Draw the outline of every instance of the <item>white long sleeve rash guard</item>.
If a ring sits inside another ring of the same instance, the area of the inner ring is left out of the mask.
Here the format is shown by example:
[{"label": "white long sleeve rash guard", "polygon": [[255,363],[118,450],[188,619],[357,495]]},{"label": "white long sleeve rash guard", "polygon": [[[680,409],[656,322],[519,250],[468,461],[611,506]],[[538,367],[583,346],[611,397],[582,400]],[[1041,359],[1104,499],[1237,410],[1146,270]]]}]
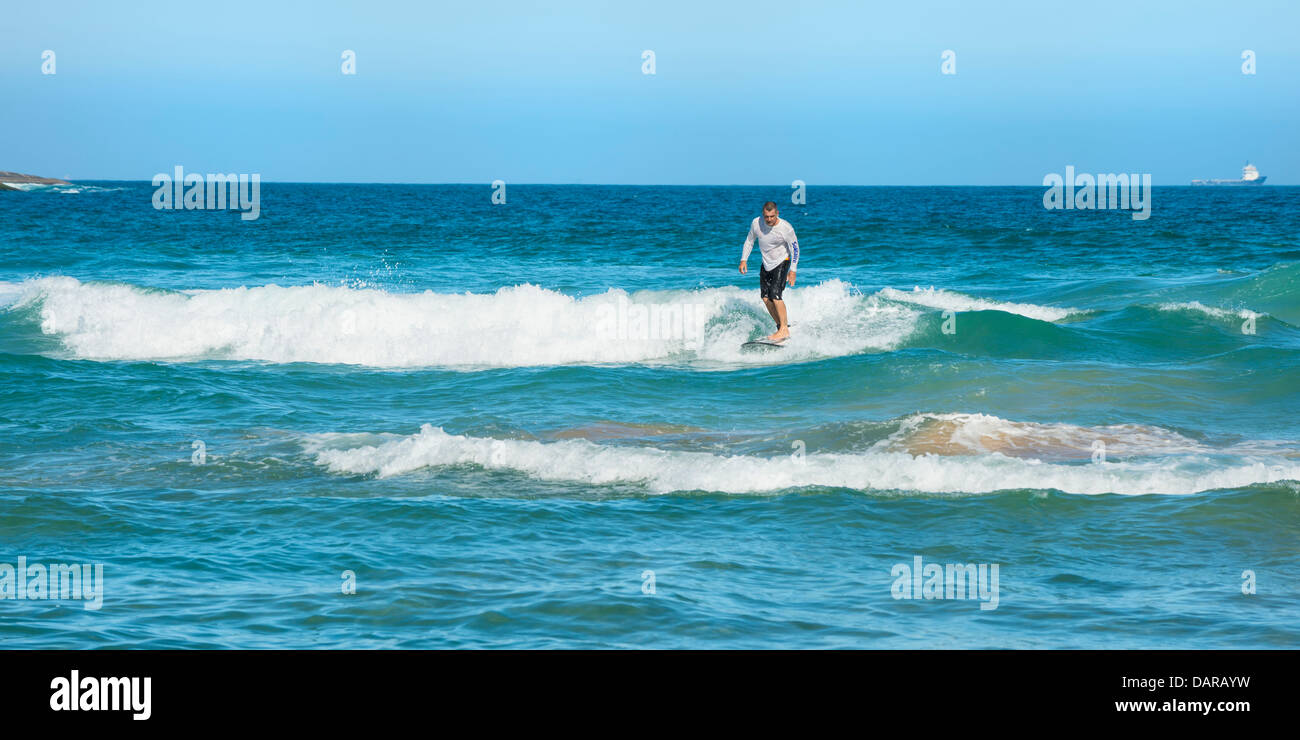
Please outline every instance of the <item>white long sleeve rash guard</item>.
[{"label": "white long sleeve rash guard", "polygon": [[753,220],[744,244],[741,261],[745,263],[749,259],[755,240],[758,241],[764,269],[770,271],[787,259],[791,261],[790,271],[795,273],[799,258],[799,248],[794,228],[786,221],[780,218],[775,225],[768,227],[761,215]]}]

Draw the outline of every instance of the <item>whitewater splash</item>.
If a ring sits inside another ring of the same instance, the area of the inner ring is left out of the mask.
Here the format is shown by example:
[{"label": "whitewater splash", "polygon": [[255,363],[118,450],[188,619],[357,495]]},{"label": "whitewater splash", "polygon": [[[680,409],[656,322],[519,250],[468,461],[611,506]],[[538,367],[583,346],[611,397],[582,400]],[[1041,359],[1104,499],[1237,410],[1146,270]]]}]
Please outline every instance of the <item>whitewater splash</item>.
[{"label": "whitewater splash", "polygon": [[909,292],[886,287],[878,293],[881,297],[894,301],[918,305],[943,311],[964,312],[989,310],[1015,314],[1042,321],[1056,322],[1071,316],[1086,313],[1078,309],[995,301],[973,297],[943,289],[937,289],[932,286],[926,289],[916,286]]},{"label": "whitewater splash", "polygon": [[5,183],[10,187],[18,190],[37,193],[55,193],[70,194],[115,192],[128,189],[124,187],[108,187],[75,183],[61,184],[35,183],[12,183]]},{"label": "whitewater splash", "polygon": [[1158,304],[1157,308],[1162,311],[1170,312],[1177,311],[1188,311],[1203,314],[1212,318],[1222,320],[1228,320],[1237,318],[1244,319],[1256,319],[1269,315],[1265,313],[1258,313],[1247,308],[1233,309],[1225,309],[1209,306],[1197,301],[1188,301],[1186,302],[1169,302]]},{"label": "whitewater splash", "polygon": [[[0,307],[35,311],[42,333],[57,339],[77,359],[179,361],[211,359],[358,365],[383,368],[438,367],[469,370],[499,367],[614,364],[667,364],[709,369],[796,362],[893,350],[905,345],[938,312],[998,311],[1045,322],[1064,322],[1092,312],[1074,308],[994,301],[942,289],[884,289],[866,296],[839,279],[787,291],[786,300],[795,324],[794,336],[779,353],[744,353],[739,345],[771,331],[774,326],[754,291],[735,287],[632,292],[616,289],[580,298],[526,284],[482,294],[392,293],[376,288],[315,285],[284,287],[274,285],[213,290],[167,291],[118,283],[82,282],[68,276],[0,284]],[[1229,310],[1186,302],[1159,304],[1163,311],[1191,311],[1219,319],[1267,316],[1247,309]]]},{"label": "whitewater splash", "polygon": [[[1012,489],[1052,489],[1079,494],[1185,494],[1300,478],[1300,462],[1286,454],[1228,455],[1226,450],[1213,451],[1170,432],[1134,426],[1101,428],[1104,433],[1122,439],[1130,458],[1115,462],[1078,464],[1046,462],[1022,447],[1020,457],[986,450],[990,438],[1005,447],[1009,439],[1047,430],[1055,436],[1045,446],[1068,448],[1089,431],[1067,425],[1026,425],[979,414],[973,415],[920,415],[903,420],[901,432],[864,451],[765,457],[658,449],[653,447],[599,444],[579,438],[548,442],[453,435],[427,424],[411,436],[335,434],[309,435],[302,443],[315,462],[336,474],[394,476],[422,469],[469,465],[488,470],[517,472],[539,480],[572,482],[591,485],[634,484],[654,493],[701,491],[732,493],[764,493],[811,487],[841,488],[864,491],[915,491],[933,493],[984,493]],[[941,436],[956,447],[914,455],[905,449],[910,444],[931,445]],[[918,438],[917,431],[936,422],[949,425],[945,430],[925,432],[931,439]]]},{"label": "whitewater splash", "polygon": [[[796,322],[796,337],[778,355],[741,353],[740,344],[772,330],[771,321],[754,291],[732,287],[628,293],[617,288],[581,299],[528,284],[505,288],[490,294],[391,293],[380,290],[318,285],[291,287],[269,286],[176,292],[55,277],[4,286],[14,308],[28,307],[38,313],[41,332],[58,338],[73,356],[81,359],[182,361],[210,359],[351,364],[378,367],[421,367],[480,368],[584,364],[676,363],[726,367],[801,361],[894,349],[916,331],[924,311],[909,302],[890,300],[887,291],[865,296],[839,280],[787,291],[785,299]],[[656,333],[635,330],[637,313],[653,317],[662,313],[684,318],[695,331]],[[627,314],[633,314],[633,331],[627,332]]]}]

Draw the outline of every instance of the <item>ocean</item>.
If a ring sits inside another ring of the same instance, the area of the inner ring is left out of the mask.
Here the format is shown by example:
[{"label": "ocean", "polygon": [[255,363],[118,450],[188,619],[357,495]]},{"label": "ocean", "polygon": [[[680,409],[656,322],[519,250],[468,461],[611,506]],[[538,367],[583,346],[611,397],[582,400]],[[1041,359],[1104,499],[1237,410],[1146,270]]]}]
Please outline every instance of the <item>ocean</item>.
[{"label": "ocean", "polygon": [[[1155,188],[1149,220],[1116,210],[1045,210],[1040,187],[808,187],[806,204],[791,204],[789,187],[508,186],[503,204],[488,185],[261,184],[258,219],[230,210],[155,210],[150,182],[85,182],[0,195],[0,636],[13,648],[1296,648],[1300,636],[1300,187]],[[775,329],[758,298],[758,256],[745,277],[736,268],[748,225],[769,198],[799,233],[798,281],[785,294],[793,329],[786,347],[752,352],[739,345]],[[34,587],[62,565],[102,565],[95,599]]]}]

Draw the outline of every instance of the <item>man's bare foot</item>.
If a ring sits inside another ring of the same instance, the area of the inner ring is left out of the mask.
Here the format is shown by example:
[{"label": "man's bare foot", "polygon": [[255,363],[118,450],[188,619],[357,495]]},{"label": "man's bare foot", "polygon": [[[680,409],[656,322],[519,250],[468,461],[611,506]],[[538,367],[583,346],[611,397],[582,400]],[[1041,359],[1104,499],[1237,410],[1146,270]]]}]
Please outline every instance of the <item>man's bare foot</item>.
[{"label": "man's bare foot", "polygon": [[779,330],[773,334],[768,336],[767,340],[775,342],[783,341],[789,338],[790,334],[788,328],[784,330]]}]

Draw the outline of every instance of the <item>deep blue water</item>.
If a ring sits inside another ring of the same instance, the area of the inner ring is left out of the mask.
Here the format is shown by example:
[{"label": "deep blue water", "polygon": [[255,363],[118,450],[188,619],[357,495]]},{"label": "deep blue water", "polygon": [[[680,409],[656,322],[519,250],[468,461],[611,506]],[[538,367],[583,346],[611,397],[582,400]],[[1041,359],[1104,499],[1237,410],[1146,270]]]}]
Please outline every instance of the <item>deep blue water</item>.
[{"label": "deep blue water", "polygon": [[[102,606],[74,599],[0,598],[0,636],[21,647],[1297,647],[1300,631],[1300,188],[1156,188],[1149,220],[1122,211],[1045,211],[1040,188],[810,188],[806,205],[789,204],[788,187],[509,186],[506,204],[492,204],[489,186],[262,184],[259,219],[244,222],[235,211],[154,210],[149,183],[98,182],[0,196],[0,596],[17,596],[2,564],[103,564]],[[736,268],[747,225],[769,198],[798,232],[803,254],[795,287],[786,290],[794,337],[781,349],[746,353],[738,345],[774,329],[757,298],[757,255],[743,278]],[[908,599],[899,567],[922,563],[998,566],[996,599]]]}]

